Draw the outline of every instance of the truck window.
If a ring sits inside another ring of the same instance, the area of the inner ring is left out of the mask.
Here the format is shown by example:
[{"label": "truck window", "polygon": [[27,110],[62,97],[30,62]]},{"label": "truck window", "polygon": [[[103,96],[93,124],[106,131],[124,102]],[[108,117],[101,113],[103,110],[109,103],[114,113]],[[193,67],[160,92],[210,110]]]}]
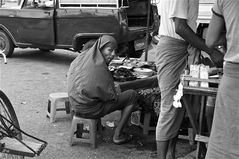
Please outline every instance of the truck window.
[{"label": "truck window", "polygon": [[119,0],[119,7],[129,7],[129,0]]},{"label": "truck window", "polygon": [[73,8],[77,7],[76,8],[105,8],[118,8],[118,0],[60,0],[60,7],[63,8],[68,7]]},{"label": "truck window", "polygon": [[27,0],[23,6],[25,8],[50,8],[54,7],[54,3],[53,0]]},{"label": "truck window", "polygon": [[18,3],[18,0],[0,0],[0,8],[14,8],[19,7],[20,1]]}]

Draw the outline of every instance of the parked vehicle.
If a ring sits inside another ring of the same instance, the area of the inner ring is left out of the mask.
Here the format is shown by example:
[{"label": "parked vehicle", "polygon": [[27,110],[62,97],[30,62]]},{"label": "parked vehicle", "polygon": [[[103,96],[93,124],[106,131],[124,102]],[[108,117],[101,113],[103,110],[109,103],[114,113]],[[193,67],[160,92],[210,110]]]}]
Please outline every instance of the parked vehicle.
[{"label": "parked vehicle", "polygon": [[[8,58],[12,55],[15,47],[24,48],[38,48],[45,51],[57,49],[70,49],[74,51],[80,51],[85,44],[93,39],[93,40],[104,34],[108,34],[113,36],[119,41],[119,50],[126,52],[135,53],[135,46],[139,41],[140,43],[145,36],[147,31],[148,0],[52,0],[52,6],[46,5],[50,0],[41,0],[45,5],[40,4],[40,1],[36,0],[22,0],[18,7],[4,7],[4,4],[0,9],[0,48]],[[158,14],[156,5],[150,3],[150,32],[158,29]]]}]

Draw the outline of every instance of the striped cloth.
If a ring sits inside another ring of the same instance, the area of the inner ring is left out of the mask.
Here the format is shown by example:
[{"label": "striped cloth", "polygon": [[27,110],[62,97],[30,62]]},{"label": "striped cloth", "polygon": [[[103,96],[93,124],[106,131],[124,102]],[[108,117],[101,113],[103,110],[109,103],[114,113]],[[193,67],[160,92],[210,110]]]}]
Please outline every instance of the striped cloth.
[{"label": "striped cloth", "polygon": [[158,77],[159,87],[161,91],[161,102],[160,113],[156,129],[156,141],[163,141],[168,140],[174,138],[177,134],[184,115],[184,108],[177,109],[173,107],[172,102],[173,104],[173,97],[176,93],[175,90],[178,85],[180,80],[180,76],[183,72],[186,66],[187,62],[188,53],[187,51],[188,47],[188,43],[182,40],[171,38],[172,37],[160,36],[159,42],[157,46],[156,63],[158,73]]}]

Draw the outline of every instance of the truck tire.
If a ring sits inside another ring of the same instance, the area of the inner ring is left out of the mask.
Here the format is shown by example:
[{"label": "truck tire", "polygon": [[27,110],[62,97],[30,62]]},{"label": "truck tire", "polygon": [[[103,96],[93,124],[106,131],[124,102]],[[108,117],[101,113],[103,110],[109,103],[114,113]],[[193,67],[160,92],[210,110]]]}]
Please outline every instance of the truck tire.
[{"label": "truck tire", "polygon": [[2,30],[0,30],[0,51],[2,51],[6,56],[7,57],[13,56],[12,55],[14,50],[14,46],[12,41],[6,33]]}]

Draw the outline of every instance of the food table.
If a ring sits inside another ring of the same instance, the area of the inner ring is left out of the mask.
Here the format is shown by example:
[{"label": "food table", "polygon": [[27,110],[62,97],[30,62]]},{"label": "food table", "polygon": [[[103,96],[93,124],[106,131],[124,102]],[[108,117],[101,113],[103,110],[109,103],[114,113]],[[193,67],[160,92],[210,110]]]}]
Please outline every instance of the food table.
[{"label": "food table", "polygon": [[[206,154],[206,147],[205,143],[207,143],[209,139],[209,137],[205,136],[203,136],[203,126],[204,128],[203,122],[205,119],[205,114],[206,100],[208,96],[216,97],[218,89],[214,87],[194,87],[186,85],[186,86],[183,87],[183,95],[182,99],[185,107],[188,114],[189,119],[192,125],[193,129],[196,134],[195,140],[197,141],[197,148],[196,155],[196,159],[204,158]],[[193,108],[192,105],[189,100],[189,95],[197,95],[201,96],[201,103],[199,115],[199,120],[197,121],[193,112]],[[189,81],[206,82],[215,84],[219,84],[220,83],[220,79],[203,79],[188,77],[187,77],[183,80]]]}]

